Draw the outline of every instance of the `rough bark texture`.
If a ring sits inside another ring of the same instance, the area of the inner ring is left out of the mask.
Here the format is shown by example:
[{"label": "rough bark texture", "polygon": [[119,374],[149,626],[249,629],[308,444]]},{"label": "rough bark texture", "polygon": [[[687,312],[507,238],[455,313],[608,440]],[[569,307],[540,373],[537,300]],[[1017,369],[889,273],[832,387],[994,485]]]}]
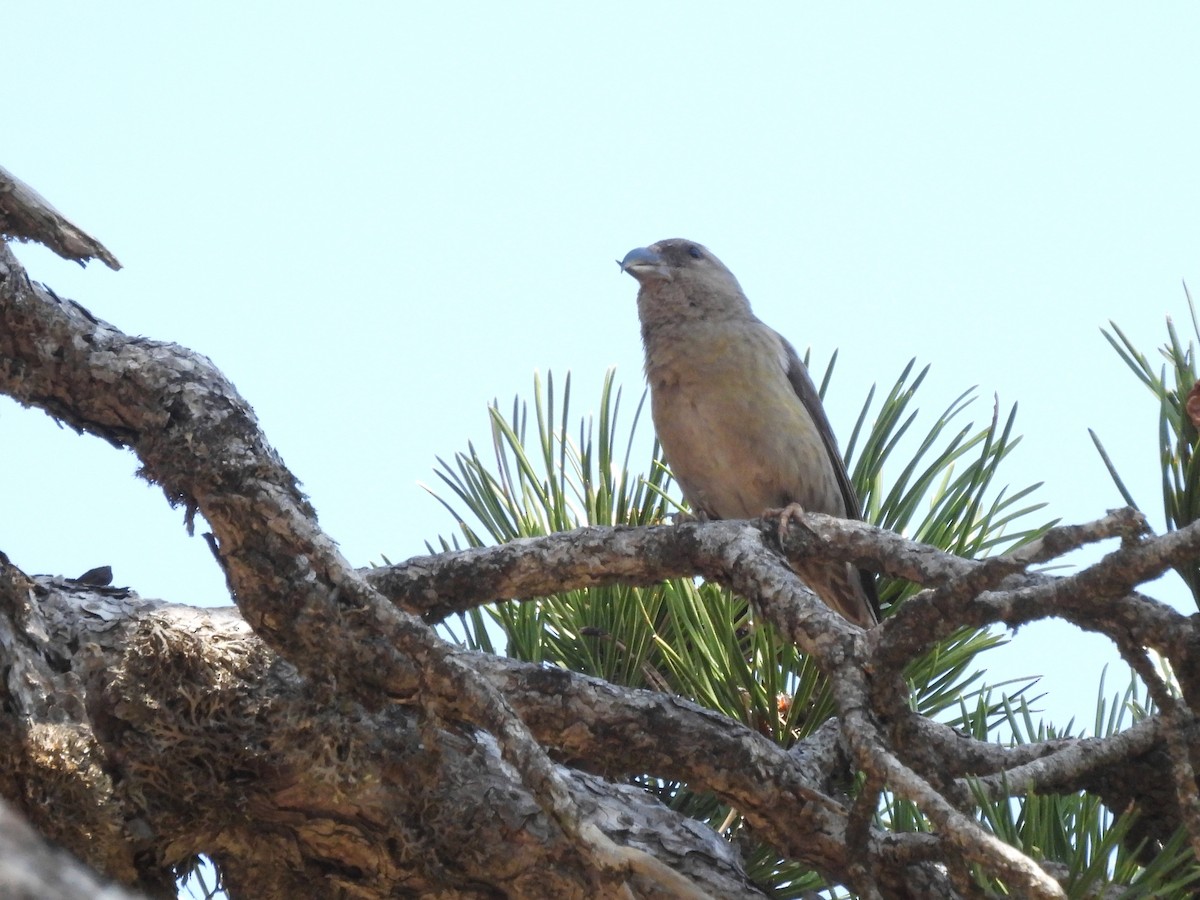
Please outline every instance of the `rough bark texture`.
[{"label": "rough bark texture", "polygon": [[35,191],[0,166],[0,237],[24,241],[34,241],[43,244],[63,258],[85,263],[92,259],[99,259],[114,270],[121,268],[120,263],[106,248],[68,220]]},{"label": "rough bark texture", "polygon": [[[32,282],[6,247],[0,249],[0,390],[78,430],[132,449],[170,502],[204,514],[238,610],[199,610],[139,599],[131,591],[64,579],[31,578],[0,557],[1,793],[40,832],[105,876],[152,896],[171,896],[174,870],[203,852],[216,860],[234,897],[524,896],[757,896],[735,845],[621,781],[638,773],[684,782],[737,808],[760,839],[869,897],[955,897],[970,892],[964,864],[977,863],[1023,897],[1064,897],[1053,875],[979,827],[967,809],[968,779],[995,796],[1091,788],[1116,809],[1153,797],[1155,839],[1184,823],[1200,844],[1200,815],[1191,763],[1198,733],[1190,718],[1198,687],[1195,623],[1133,590],[1200,550],[1200,527],[1153,538],[1130,510],[1053,533],[1017,553],[984,562],[962,560],[869,526],[815,515],[791,525],[780,548],[776,521],[699,523],[643,529],[592,528],[357,572],[345,563],[238,393],[204,357],[172,344],[131,337]],[[438,639],[429,622],[502,597],[522,599],[595,584],[645,584],[696,573],[735,589],[829,675],[840,715],[788,751],[746,727],[678,698],[463,650]],[[1019,624],[1053,614],[1110,637],[1148,683],[1163,712],[1112,738],[1001,747],[972,740],[909,712],[901,671],[907,660],[963,625]],[[782,555],[846,561],[928,587],[866,634],[823,606],[798,581]],[[62,246],[69,255],[112,258],[98,243],[65,244],[45,202],[0,171],[0,229]],[[931,834],[890,834],[871,826],[869,799],[882,785],[919,805],[937,829]],[[1062,579],[1030,574],[1026,569],[1088,542],[1118,536],[1123,546],[1087,570]],[[1146,661],[1145,647],[1171,659],[1188,703],[1175,703]],[[858,803],[845,793],[855,768],[868,775]]]},{"label": "rough bark texture", "polygon": [[[22,748],[4,773],[6,792],[46,835],[84,855],[91,865],[155,895],[173,896],[169,866],[183,864],[201,848],[219,864],[235,896],[262,897],[486,894],[494,890],[517,896],[590,896],[589,884],[570,844],[501,760],[496,743],[485,733],[432,721],[410,708],[392,706],[372,714],[313,687],[255,638],[235,609],[202,610],[140,600],[127,590],[91,587],[63,579],[27,578],[6,563],[2,575],[5,642],[14,670],[9,682],[8,746]],[[649,849],[718,895],[754,896],[729,845],[629,786],[610,784],[590,774],[563,772],[598,827],[629,845]],[[93,810],[85,820],[74,810]]]}]

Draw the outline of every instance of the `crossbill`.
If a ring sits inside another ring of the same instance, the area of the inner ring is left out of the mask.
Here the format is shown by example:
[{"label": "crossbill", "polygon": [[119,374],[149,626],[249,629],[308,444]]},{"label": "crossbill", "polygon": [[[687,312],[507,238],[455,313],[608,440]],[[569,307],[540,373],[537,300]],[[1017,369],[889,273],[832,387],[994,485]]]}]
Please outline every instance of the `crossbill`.
[{"label": "crossbill", "polygon": [[[815,386],[792,345],[755,316],[736,278],[708,249],[690,240],[670,239],[630,251],[619,265],[640,283],[637,301],[655,431],[673,475],[695,514],[712,519],[758,518],[767,510],[798,504],[803,510],[861,519],[861,509]],[[850,621],[867,629],[878,622],[879,610],[873,574],[839,562],[809,559],[794,564],[798,576],[829,606]]]}]

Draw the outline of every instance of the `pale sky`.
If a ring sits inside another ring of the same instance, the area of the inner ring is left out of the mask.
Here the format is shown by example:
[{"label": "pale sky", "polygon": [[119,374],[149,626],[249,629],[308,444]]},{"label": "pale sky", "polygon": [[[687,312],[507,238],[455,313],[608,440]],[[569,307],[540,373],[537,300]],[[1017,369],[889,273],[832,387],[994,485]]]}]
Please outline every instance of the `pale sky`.
[{"label": "pale sky", "polygon": [[[1154,404],[1098,332],[1113,318],[1149,353],[1163,341],[1165,315],[1188,325],[1182,281],[1200,285],[1200,66],[1200,7],[1185,3],[832,4],[747,7],[711,3],[507,4],[8,4],[3,164],[104,243],[124,262],[121,273],[64,263],[36,247],[18,250],[31,275],[128,332],[177,342],[212,357],[255,408],[269,437],[310,494],[326,528],[354,564],[413,556],[455,523],[417,484],[434,481],[435,458],[488,442],[487,402],[530,395],[534,370],[574,375],[576,411],[594,410],[603,371],[615,365],[630,407],[643,388],[634,283],[613,265],[630,248],[675,235],[705,243],[736,273],[760,316],[820,362],[841,350],[828,411],[844,442],[870,383],[887,389],[910,357],[934,366],[919,403],[931,417],[966,387],[978,385],[975,422],[1017,401],[1023,442],[1001,471],[1013,489],[1044,480],[1045,518],[1086,521],[1121,503],[1086,433],[1095,427],[1157,528],[1162,527]],[[134,479],[135,458],[0,399],[0,441],[6,474],[0,547],[23,570],[76,575],[103,563],[144,596],[195,604],[229,603],[220,570],[156,490]],[[1091,724],[1100,667],[1117,659],[1105,641],[1058,624],[1023,628],[1009,648],[984,658],[993,679],[1043,674],[1050,718]],[[1195,606],[1175,579],[1146,589],[1191,613]],[[1120,665],[1108,675],[1110,694],[1127,681]]]}]

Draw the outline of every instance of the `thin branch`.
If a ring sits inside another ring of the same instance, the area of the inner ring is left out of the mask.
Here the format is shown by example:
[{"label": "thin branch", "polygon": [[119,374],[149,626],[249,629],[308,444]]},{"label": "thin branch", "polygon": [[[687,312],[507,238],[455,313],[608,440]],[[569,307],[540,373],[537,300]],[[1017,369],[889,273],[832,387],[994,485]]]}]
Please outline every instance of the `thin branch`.
[{"label": "thin branch", "polygon": [[861,709],[844,714],[843,721],[845,732],[862,768],[885,778],[889,786],[896,794],[917,804],[938,828],[943,839],[985,870],[1005,879],[1020,896],[1043,898],[1062,898],[1066,896],[1061,887],[1027,856],[982,829],[976,821],[960,812],[928,783],[884,748],[881,734],[869,721]]},{"label": "thin branch", "polygon": [[1148,716],[1124,731],[1110,736],[1056,741],[1052,748],[1048,742],[1023,745],[1010,749],[991,744],[1001,757],[1025,749],[1043,754],[1038,758],[1016,765],[1007,765],[997,760],[991,769],[992,774],[972,778],[969,785],[965,780],[960,783],[993,800],[1033,793],[1068,792],[1078,790],[1092,772],[1123,763],[1147,752],[1163,740],[1163,722],[1159,716]]}]

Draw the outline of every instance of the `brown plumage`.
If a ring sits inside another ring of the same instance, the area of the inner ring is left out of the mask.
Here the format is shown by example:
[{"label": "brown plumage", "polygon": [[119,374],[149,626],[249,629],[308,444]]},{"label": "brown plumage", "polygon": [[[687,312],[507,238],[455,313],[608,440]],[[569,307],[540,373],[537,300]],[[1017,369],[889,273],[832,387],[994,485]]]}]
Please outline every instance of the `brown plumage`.
[{"label": "brown plumage", "polygon": [[[677,238],[630,251],[620,265],[641,284],[637,300],[655,428],[672,473],[695,512],[713,518],[753,518],[767,510],[797,504],[804,510],[860,519],[861,509],[815,386],[791,344],[758,319],[732,273],[702,245]],[[832,608],[863,628],[879,621],[873,574],[842,563],[808,560],[798,564],[797,574]]]}]

